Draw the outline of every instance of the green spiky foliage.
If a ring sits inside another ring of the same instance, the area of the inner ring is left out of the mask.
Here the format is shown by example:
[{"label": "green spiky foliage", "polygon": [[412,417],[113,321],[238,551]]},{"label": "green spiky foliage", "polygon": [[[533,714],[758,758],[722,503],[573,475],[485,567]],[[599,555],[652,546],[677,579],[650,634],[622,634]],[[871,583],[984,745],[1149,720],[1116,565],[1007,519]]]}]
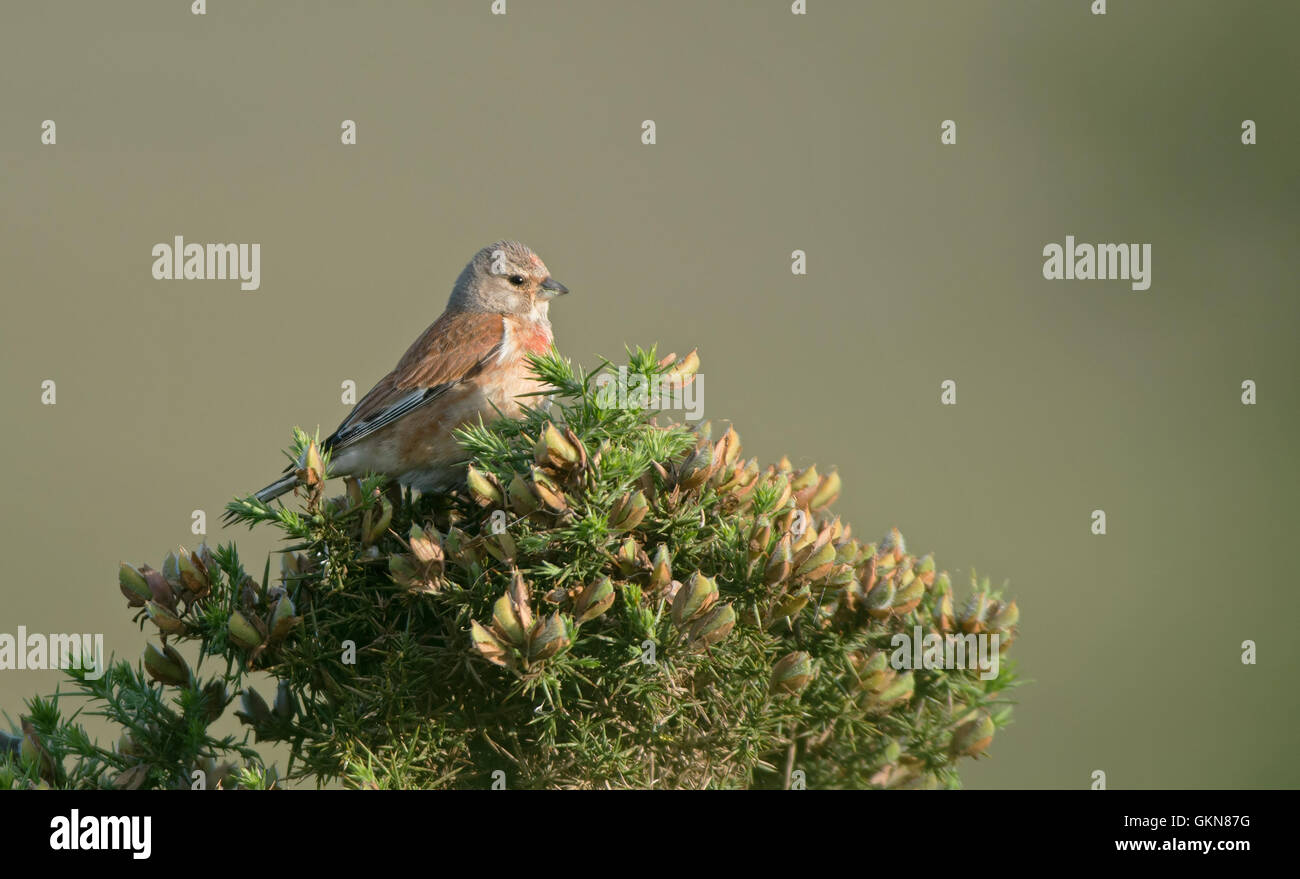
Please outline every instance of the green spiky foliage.
[{"label": "green spiky foliage", "polygon": [[[972,668],[905,668],[894,636],[924,631],[930,648],[975,645],[970,635],[998,635],[1002,654],[1015,636],[1019,612],[983,579],[961,605],[931,556],[910,555],[897,529],[875,542],[860,542],[830,509],[840,492],[839,475],[744,460],[734,428],[715,438],[708,426],[660,422],[646,389],[688,385],[700,364],[694,353],[679,362],[637,349],[621,379],[608,362],[589,375],[554,354],[534,359],[534,370],[555,392],[521,417],[461,431],[469,463],[464,487],[435,497],[385,489],[380,478],[346,479],[341,496],[325,496],[328,457],[301,431],[289,453],[301,479],[295,509],[243,499],[228,507],[234,519],[284,533],[279,577],[247,575],[233,545],[171,553],[160,571],[123,565],[122,591],[143,622],[165,638],[144,665],[156,684],[120,665],[90,696],[100,703],[129,696],[146,718],[134,720],[132,749],[96,749],[46,709],[32,730],[31,745],[82,767],[46,777],[63,784],[141,786],[186,785],[188,768],[224,757],[222,785],[269,786],[277,779],[243,743],[211,739],[204,730],[227,691],[243,690],[240,715],[254,741],[289,744],[288,778],[379,788],[718,787],[957,787],[959,759],[985,754],[996,729],[1008,722],[1014,674],[1004,656],[995,675]],[[174,648],[189,641],[220,673],[202,681]],[[245,679],[254,670],[279,679],[271,705]],[[11,769],[40,777],[39,760]]]}]

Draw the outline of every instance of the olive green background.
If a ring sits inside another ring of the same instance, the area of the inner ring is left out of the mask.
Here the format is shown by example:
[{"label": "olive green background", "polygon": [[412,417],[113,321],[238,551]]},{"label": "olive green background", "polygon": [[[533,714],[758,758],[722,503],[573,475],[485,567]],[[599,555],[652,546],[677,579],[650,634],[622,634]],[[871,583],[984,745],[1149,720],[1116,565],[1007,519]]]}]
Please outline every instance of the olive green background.
[{"label": "olive green background", "polygon": [[[4,408],[0,631],[103,632],[110,652],[137,657],[143,645],[114,583],[118,559],[156,564],[175,543],[193,544],[190,511],[207,511],[210,542],[235,538],[258,573],[270,541],[220,529],[222,503],[273,478],[293,424],[330,431],[346,414],[339,383],[352,378],[363,393],[442,309],[454,277],[476,249],[502,236],[527,241],[574,292],[551,309],[560,350],[587,365],[632,343],[702,353],[707,417],[735,421],[749,454],[840,468],[842,514],[869,538],[894,525],[965,584],[971,567],[1009,585],[1022,610],[1022,634],[1012,652],[1026,678],[1013,724],[963,776],[969,787],[1087,787],[1099,768],[1112,788],[1297,787],[1296,501],[1298,212],[1296,3],[1111,1],[1107,16],[1090,15],[1089,2],[809,2],[807,16],[791,16],[788,2],[509,2],[508,16],[489,15],[490,1],[343,3],[209,1],[205,18],[174,2],[6,3],[0,10],[0,266],[0,397]],[[260,242],[262,289],[242,294],[236,281],[153,281],[151,247],[178,234],[193,242]],[[1151,242],[1153,283],[1044,281],[1042,247],[1070,233],[1085,242]],[[16,718],[24,696],[54,689],[58,674],[0,671],[0,706]],[[357,120],[358,146],[340,145],[341,120]],[[940,406],[940,382],[957,381],[958,405]],[[1240,144],[1241,120],[1258,122],[1259,144]],[[57,146],[40,145],[43,119],[57,121]],[[808,275],[791,275],[792,250],[808,252]],[[1242,380],[1258,382],[1258,405],[1241,405]],[[958,144],[940,145],[942,120],[957,121]],[[57,381],[57,405],[40,405],[42,380]],[[1106,510],[1109,534],[1090,533],[1092,510]],[[1244,639],[1258,642],[1258,665],[1240,663]],[[658,144],[639,142],[644,119],[656,120]]]}]

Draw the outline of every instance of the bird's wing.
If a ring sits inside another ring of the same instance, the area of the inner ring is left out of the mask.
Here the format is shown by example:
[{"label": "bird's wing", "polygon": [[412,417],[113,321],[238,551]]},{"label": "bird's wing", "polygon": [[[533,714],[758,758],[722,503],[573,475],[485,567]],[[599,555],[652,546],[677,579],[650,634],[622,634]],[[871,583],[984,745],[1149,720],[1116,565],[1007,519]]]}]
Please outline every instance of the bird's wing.
[{"label": "bird's wing", "polygon": [[505,338],[505,328],[501,314],[444,314],[413,343],[393,370],[376,384],[358,403],[348,417],[322,445],[336,452],[396,421],[415,409],[432,401],[452,387],[477,375],[501,353]]}]

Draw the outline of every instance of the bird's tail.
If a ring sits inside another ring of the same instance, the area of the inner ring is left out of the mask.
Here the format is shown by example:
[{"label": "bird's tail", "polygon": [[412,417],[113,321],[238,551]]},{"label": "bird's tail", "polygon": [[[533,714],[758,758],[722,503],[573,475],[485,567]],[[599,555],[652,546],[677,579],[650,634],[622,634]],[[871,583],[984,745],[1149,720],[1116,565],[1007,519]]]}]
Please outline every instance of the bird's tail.
[{"label": "bird's tail", "polygon": [[290,472],[257,492],[254,497],[263,502],[268,502],[286,493],[294,488],[298,481],[298,475],[294,472]]},{"label": "bird's tail", "polygon": [[[268,502],[292,490],[298,483],[297,473],[292,471],[255,493],[256,499],[264,503]],[[222,519],[228,525],[235,517],[235,513],[228,509]]]}]

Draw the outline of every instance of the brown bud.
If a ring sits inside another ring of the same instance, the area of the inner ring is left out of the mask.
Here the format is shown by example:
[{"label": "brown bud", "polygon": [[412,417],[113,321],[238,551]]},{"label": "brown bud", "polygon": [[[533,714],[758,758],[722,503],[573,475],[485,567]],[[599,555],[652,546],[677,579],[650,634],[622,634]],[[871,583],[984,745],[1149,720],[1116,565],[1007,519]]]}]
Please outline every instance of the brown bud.
[{"label": "brown bud", "polygon": [[681,628],[702,615],[717,601],[719,594],[716,582],[697,571],[689,577],[685,584],[677,591],[672,601],[672,617],[674,624]]},{"label": "brown bud", "polygon": [[839,496],[841,489],[841,480],[838,472],[833,472],[821,479],[815,492],[811,494],[808,503],[810,510],[815,512],[831,505]]},{"label": "brown bud", "polygon": [[774,586],[786,580],[792,571],[793,562],[790,535],[786,534],[781,539],[769,557],[764,571],[764,583],[769,586]]},{"label": "brown bud", "polygon": [[611,528],[616,531],[631,531],[646,517],[649,507],[645,494],[639,490],[633,493],[627,493],[614,502],[609,514],[609,523]]},{"label": "brown bud", "polygon": [[661,543],[656,550],[649,581],[647,585],[647,591],[653,594],[662,592],[667,589],[672,580],[671,564],[667,546]]},{"label": "brown bud", "polygon": [[474,501],[481,507],[501,507],[504,503],[504,492],[495,478],[470,464],[467,468],[467,487]]},{"label": "brown bud", "polygon": [[719,606],[715,606],[696,621],[689,629],[688,640],[692,646],[706,646],[714,644],[724,639],[733,629],[736,621],[734,609],[730,603]]},{"label": "brown bud", "polygon": [[770,681],[769,691],[773,693],[794,694],[802,690],[812,679],[813,671],[811,655],[803,651],[795,651],[785,655],[774,665]]},{"label": "brown bud", "polygon": [[188,666],[181,654],[171,645],[164,645],[160,650],[150,642],[146,647],[143,657],[143,664],[146,671],[153,680],[176,686],[186,686],[190,682],[191,674]]},{"label": "brown bud", "polygon": [[603,577],[582,589],[574,600],[573,612],[577,623],[581,624],[604,614],[613,604],[616,595],[610,577]]}]

